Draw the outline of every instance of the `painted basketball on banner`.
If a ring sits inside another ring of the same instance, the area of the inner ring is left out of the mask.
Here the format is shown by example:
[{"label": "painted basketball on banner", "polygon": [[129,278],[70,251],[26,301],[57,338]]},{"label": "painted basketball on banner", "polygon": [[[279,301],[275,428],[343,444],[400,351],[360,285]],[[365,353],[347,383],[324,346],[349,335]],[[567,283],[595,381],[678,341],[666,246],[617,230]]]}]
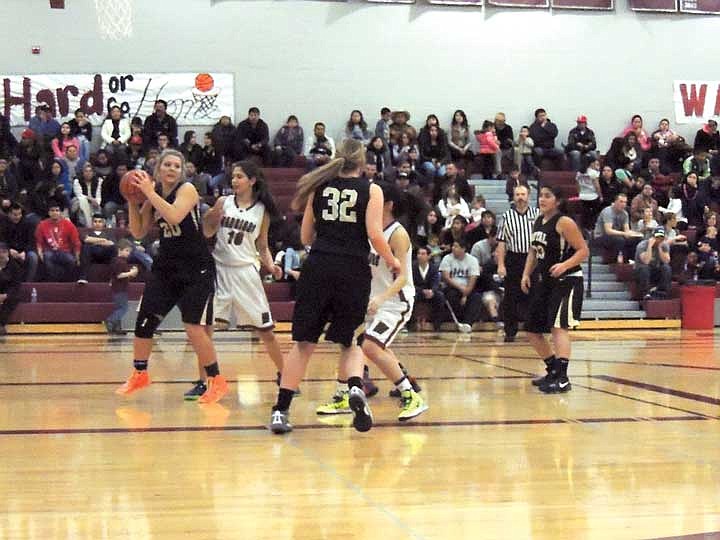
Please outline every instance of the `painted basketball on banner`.
[{"label": "painted basketball on banner", "polygon": [[214,79],[210,74],[206,73],[201,73],[196,76],[195,81],[195,88],[202,92],[207,92],[213,89],[214,85]]}]

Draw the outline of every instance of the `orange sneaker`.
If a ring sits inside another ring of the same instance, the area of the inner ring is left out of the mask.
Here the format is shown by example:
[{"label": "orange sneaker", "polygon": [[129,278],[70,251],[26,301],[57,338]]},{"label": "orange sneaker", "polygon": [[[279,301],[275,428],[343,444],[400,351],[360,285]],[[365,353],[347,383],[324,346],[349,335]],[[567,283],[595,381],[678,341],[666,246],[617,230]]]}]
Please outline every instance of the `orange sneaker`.
[{"label": "orange sneaker", "polygon": [[227,382],[220,374],[214,377],[208,377],[207,382],[207,390],[198,400],[199,403],[213,403],[217,402],[228,393],[229,389]]},{"label": "orange sneaker", "polygon": [[141,389],[150,385],[151,383],[148,372],[145,370],[141,371],[135,370],[127,381],[115,391],[116,394],[123,395],[129,395]]}]

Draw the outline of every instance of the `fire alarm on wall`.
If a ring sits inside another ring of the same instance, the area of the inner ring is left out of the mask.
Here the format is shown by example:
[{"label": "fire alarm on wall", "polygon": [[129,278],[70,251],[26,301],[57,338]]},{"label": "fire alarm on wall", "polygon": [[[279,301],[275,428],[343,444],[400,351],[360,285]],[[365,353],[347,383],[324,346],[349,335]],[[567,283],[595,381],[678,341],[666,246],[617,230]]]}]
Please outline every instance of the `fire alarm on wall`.
[{"label": "fire alarm on wall", "polygon": [[41,47],[39,46],[34,46],[30,48],[33,55],[39,55],[41,52]]}]

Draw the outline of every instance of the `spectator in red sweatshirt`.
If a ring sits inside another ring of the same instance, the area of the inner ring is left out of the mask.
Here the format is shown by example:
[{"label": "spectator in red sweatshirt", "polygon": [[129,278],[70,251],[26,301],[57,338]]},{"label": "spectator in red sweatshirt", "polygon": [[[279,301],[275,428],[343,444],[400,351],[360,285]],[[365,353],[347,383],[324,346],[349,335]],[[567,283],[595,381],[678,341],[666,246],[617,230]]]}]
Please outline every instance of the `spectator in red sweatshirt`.
[{"label": "spectator in red sweatshirt", "polygon": [[50,281],[68,281],[73,278],[72,272],[80,263],[81,244],[78,232],[76,228],[69,219],[63,217],[59,203],[51,203],[48,209],[48,218],[40,222],[35,231],[35,237],[39,259],[44,263],[47,272],[47,276]]}]

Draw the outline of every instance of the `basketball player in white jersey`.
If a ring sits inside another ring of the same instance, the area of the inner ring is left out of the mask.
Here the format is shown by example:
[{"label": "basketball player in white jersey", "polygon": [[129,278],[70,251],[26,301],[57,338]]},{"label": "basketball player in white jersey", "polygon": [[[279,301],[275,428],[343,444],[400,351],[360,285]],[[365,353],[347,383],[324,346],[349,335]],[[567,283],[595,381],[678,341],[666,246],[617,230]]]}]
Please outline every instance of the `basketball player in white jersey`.
[{"label": "basketball player in white jersey", "polygon": [[[393,384],[399,392],[401,403],[401,410],[398,416],[399,421],[407,421],[419,415],[429,408],[421,396],[414,390],[410,380],[401,367],[396,356],[388,347],[400,331],[409,321],[413,310],[415,291],[412,275],[412,245],[408,234],[404,228],[395,218],[401,213],[400,204],[403,195],[393,184],[377,183],[382,187],[384,200],[383,215],[383,234],[391,249],[393,254],[400,262],[401,268],[398,274],[392,271],[371,245],[369,258],[372,275],[370,301],[368,306],[364,332],[358,340],[366,357],[373,361]],[[339,369],[337,390],[331,401],[315,410],[318,415],[351,413],[345,374]]]},{"label": "basketball player in white jersey", "polygon": [[260,275],[255,265],[259,257],[261,266],[278,280],[283,277],[283,270],[274,264],[268,245],[268,232],[271,216],[276,214],[277,210],[261,170],[250,160],[233,164],[231,182],[233,195],[219,198],[211,210],[206,213],[203,219],[203,232],[207,238],[217,235],[213,254],[217,270],[217,281],[214,307],[215,321],[219,328],[229,326],[231,311],[235,314],[238,325],[252,328],[259,336],[276,367],[279,375],[283,366],[283,355],[273,331],[274,324]]}]

